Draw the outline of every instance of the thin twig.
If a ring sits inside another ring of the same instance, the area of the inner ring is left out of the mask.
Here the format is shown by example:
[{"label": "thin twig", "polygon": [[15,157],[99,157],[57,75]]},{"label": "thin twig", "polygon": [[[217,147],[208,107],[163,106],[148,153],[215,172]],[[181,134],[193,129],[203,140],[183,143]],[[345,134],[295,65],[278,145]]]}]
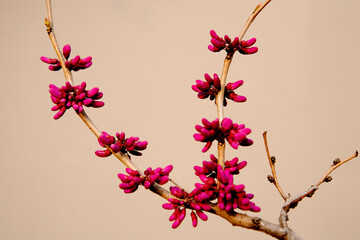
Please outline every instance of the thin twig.
[{"label": "thin twig", "polygon": [[44,20],[47,27],[47,29],[48,35],[57,55],[64,73],[65,79],[72,85],[74,85],[73,79],[70,70],[66,67],[65,63],[65,59],[61,51],[55,35],[53,24],[52,10],[51,5],[51,0],[44,0],[46,1],[47,11],[48,18]]},{"label": "thin twig", "polygon": [[[234,53],[228,53],[224,61],[222,72],[220,80],[221,88],[219,92],[216,97],[215,102],[217,106],[217,112],[220,125],[221,123],[224,118],[224,98],[226,81],[230,65],[231,65],[232,60]],[[250,26],[257,16],[265,7],[272,0],[266,0],[265,2],[261,3],[256,7],[254,11],[249,17],[241,32],[240,31],[239,40],[241,41]],[[225,158],[225,144],[218,143],[218,159],[219,163],[223,168],[224,166]]]},{"label": "thin twig", "polygon": [[287,197],[283,191],[279,183],[276,172],[275,165],[275,161],[271,158],[268,146],[267,137],[267,132],[266,130],[263,134],[263,137],[266,151],[269,162],[271,168],[273,180],[273,182],[283,199],[286,200],[287,198]]},{"label": "thin twig", "polygon": [[319,186],[321,184],[326,181],[326,180],[333,171],[337,168],[349,161],[357,157],[358,157],[358,151],[356,151],[353,155],[344,160],[333,164],[323,176],[315,185],[315,186]]},{"label": "thin twig", "polygon": [[280,221],[280,225],[282,225],[286,224],[287,219],[288,221],[287,215],[291,208],[293,208],[297,207],[298,203],[306,197],[312,197],[315,192],[323,182],[326,182],[331,173],[337,168],[355,158],[358,157],[358,151],[356,151],[353,155],[342,161],[338,161],[333,164],[323,176],[317,183],[313,185],[302,193],[291,197],[287,198],[282,208],[279,219]]}]

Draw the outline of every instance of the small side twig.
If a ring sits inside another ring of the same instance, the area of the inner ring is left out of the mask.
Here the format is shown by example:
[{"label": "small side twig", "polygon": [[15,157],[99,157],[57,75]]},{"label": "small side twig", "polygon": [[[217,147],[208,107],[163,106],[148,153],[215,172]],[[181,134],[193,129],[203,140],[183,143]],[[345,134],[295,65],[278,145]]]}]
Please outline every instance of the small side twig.
[{"label": "small side twig", "polygon": [[268,180],[273,183],[276,187],[278,191],[284,200],[286,201],[287,197],[283,191],[279,183],[276,172],[275,165],[275,157],[271,157],[270,154],[267,139],[267,132],[266,130],[263,134],[263,137],[266,151],[270,166],[272,172],[272,176],[268,175]]},{"label": "small side twig", "polygon": [[330,180],[330,174],[337,168],[355,158],[358,157],[358,151],[356,151],[353,155],[342,161],[338,159],[335,160],[328,170],[323,176],[317,183],[313,185],[302,193],[295,196],[289,197],[285,202],[283,206],[281,211],[279,221],[280,219],[280,225],[284,225],[288,219],[287,215],[291,208],[295,208],[301,200],[305,198],[306,197],[312,197],[315,192],[319,187],[322,183],[331,181]]}]

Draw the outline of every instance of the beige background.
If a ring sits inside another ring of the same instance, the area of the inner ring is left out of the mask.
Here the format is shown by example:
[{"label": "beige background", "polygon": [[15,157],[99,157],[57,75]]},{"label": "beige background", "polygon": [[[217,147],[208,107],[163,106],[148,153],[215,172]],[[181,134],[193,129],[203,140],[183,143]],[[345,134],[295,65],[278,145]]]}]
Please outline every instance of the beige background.
[{"label": "beige background", "polygon": [[[131,195],[125,195],[118,188],[117,173],[124,171],[122,166],[115,158],[99,159],[94,154],[95,150],[100,149],[93,135],[73,112],[69,110],[60,120],[54,121],[48,90],[49,83],[64,84],[63,72],[50,72],[40,60],[40,56],[55,57],[43,23],[46,14],[44,1],[11,1],[1,0],[0,4],[1,88],[1,111],[0,212],[0,239],[13,240],[107,239],[175,239],[271,239],[264,234],[233,227],[224,220],[212,215],[195,229],[191,227],[189,215],[178,229],[172,230],[168,218],[171,213],[161,208],[164,200],[142,189]],[[228,148],[227,158],[239,157],[248,161],[248,166],[235,181],[245,184],[248,191],[255,194],[255,202],[263,208],[259,216],[276,223],[282,202],[275,188],[265,180],[269,170],[261,135],[267,129],[272,154],[277,155],[279,179],[286,192],[298,193],[317,181],[336,157],[345,158],[360,148],[359,44],[360,30],[359,1],[351,0],[334,1],[316,0],[274,0],[256,20],[245,38],[257,37],[258,54],[251,56],[235,55],[229,75],[229,81],[243,79],[245,83],[238,92],[248,97],[247,104],[237,104],[230,102],[224,114],[238,123],[244,123],[253,130],[251,137],[255,142],[254,146],[236,151]],[[215,105],[207,101],[199,101],[190,86],[205,73],[220,73],[225,53],[215,54],[207,50],[210,29],[214,29],[221,35],[228,34],[233,37],[239,33],[245,21],[258,2],[253,0],[197,1],[171,1],[109,0],[103,1],[63,0],[53,2],[56,33],[61,46],[69,42],[73,49],[73,55],[92,56],[94,64],[88,71],[74,73],[75,82],[87,81],[89,86],[97,86],[104,92],[105,108],[86,110],[98,127],[109,132],[123,131],[149,141],[149,147],[142,158],[134,158],[139,167],[175,165],[172,178],[189,190],[198,179],[194,176],[192,167],[208,159],[208,154],[201,153],[202,144],[193,141],[194,125],[200,123],[202,116],[213,120],[216,114]],[[290,226],[305,239],[360,239],[359,220],[359,206],[360,160],[356,159],[333,173],[334,182],[323,185],[313,198],[302,201],[297,209],[290,213]],[[216,153],[213,147],[208,153]]]}]

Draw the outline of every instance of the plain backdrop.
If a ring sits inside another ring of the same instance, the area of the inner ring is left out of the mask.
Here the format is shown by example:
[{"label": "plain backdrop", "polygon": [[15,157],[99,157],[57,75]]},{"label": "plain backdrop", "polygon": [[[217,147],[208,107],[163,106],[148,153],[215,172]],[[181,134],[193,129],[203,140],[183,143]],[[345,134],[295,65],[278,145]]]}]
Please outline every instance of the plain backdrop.
[{"label": "plain backdrop", "polygon": [[[50,72],[40,60],[41,56],[56,57],[45,30],[44,21],[46,14],[45,1],[14,1],[0,0],[1,132],[0,189],[0,240],[57,240],[174,239],[272,239],[262,233],[231,226],[228,222],[214,215],[194,229],[191,225],[189,214],[180,227],[174,231],[169,221],[170,211],[162,209],[163,199],[143,189],[127,196],[118,188],[119,180],[116,175],[125,169],[113,156],[102,160],[93,153],[100,148],[94,136],[71,109],[59,120],[54,121],[48,89],[49,84],[64,85],[63,72]],[[203,144],[193,140],[194,127],[204,117],[210,120],[216,119],[216,109],[213,102],[198,99],[190,87],[205,74],[221,73],[225,53],[212,53],[206,48],[210,41],[209,30],[214,29],[221,35],[237,36],[249,15],[259,2],[252,0],[181,0],[107,0],[101,1],[63,0],[53,2],[54,28],[60,45],[72,44],[72,56],[93,57],[93,66],[86,71],[74,72],[75,83],[87,82],[89,87],[98,86],[104,94],[105,107],[98,109],[86,109],[88,114],[99,128],[110,133],[125,131],[128,136],[137,136],[150,142],[142,157],[135,157],[134,162],[141,168],[174,165],[173,179],[187,189],[192,189],[194,183],[199,181],[194,174],[193,166],[209,159],[209,153],[217,154],[214,146],[205,155],[201,151]],[[236,179],[236,184],[245,183],[247,191],[255,194],[254,200],[263,210],[257,215],[276,224],[283,201],[273,185],[265,178],[270,172],[262,138],[263,131],[267,130],[271,154],[276,156],[279,180],[286,193],[297,194],[316,182],[324,174],[335,158],[345,159],[360,148],[360,106],[359,83],[360,28],[359,1],[351,0],[334,1],[318,0],[273,0],[257,18],[244,39],[256,37],[259,52],[251,56],[236,54],[227,79],[231,82],[242,79],[246,82],[236,92],[249,98],[246,103],[238,104],[230,101],[224,115],[252,129],[253,146],[236,151],[227,146],[227,160],[236,157],[248,161],[248,165]],[[356,159],[334,171],[332,183],[323,184],[313,197],[304,199],[295,210],[291,210],[289,225],[304,239],[342,239],[359,240],[360,159]]]}]

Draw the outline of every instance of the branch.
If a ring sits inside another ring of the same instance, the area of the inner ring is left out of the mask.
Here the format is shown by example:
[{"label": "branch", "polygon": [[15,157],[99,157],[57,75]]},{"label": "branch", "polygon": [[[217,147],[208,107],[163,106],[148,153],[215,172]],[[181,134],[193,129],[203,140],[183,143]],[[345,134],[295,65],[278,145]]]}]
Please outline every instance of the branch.
[{"label": "branch", "polygon": [[[46,2],[47,12],[48,18],[45,19],[45,23],[47,32],[51,42],[57,55],[62,67],[66,81],[68,81],[72,85],[74,85],[72,74],[65,64],[65,59],[59,47],[55,34],[53,26],[53,20],[52,13],[51,0],[45,0]],[[127,167],[133,170],[137,170],[141,173],[143,172],[137,167],[135,165],[127,155],[120,152],[116,153],[112,151],[112,149],[108,146],[106,146],[118,160],[119,160]],[[95,125],[86,113],[84,109],[81,113],[76,112],[77,114],[94,134],[98,139],[101,133],[101,132]],[[166,199],[172,197],[171,193],[163,188],[156,184],[151,188],[153,192]]]},{"label": "branch", "polygon": [[[220,79],[221,88],[219,93],[216,96],[215,102],[217,106],[217,112],[220,125],[221,123],[224,118],[224,100],[226,81],[228,73],[228,71],[230,67],[234,53],[228,53],[224,61],[221,78]],[[266,0],[265,2],[261,3],[256,7],[254,11],[249,17],[239,36],[239,41],[241,41],[245,34],[256,17],[265,7],[272,0]],[[225,157],[225,144],[221,143],[218,143],[218,158],[219,164],[223,167],[224,167]]]},{"label": "branch", "polygon": [[268,146],[267,137],[267,132],[266,130],[263,134],[263,137],[266,151],[269,162],[271,169],[272,173],[272,177],[271,175],[268,176],[268,180],[275,185],[280,194],[285,201],[287,198],[281,187],[277,178],[277,176],[275,168],[275,164],[276,160],[274,156],[270,157],[270,154]]},{"label": "branch", "polygon": [[355,158],[358,157],[358,151],[356,151],[353,155],[344,160],[336,159],[333,162],[333,163],[328,170],[318,182],[312,186],[302,193],[292,197],[287,198],[282,208],[279,219],[280,223],[280,225],[285,225],[287,220],[288,222],[288,217],[287,215],[291,208],[293,208],[297,207],[298,203],[303,199],[306,197],[312,197],[315,192],[319,187],[322,183],[331,181],[332,179],[330,175],[335,169]]}]

